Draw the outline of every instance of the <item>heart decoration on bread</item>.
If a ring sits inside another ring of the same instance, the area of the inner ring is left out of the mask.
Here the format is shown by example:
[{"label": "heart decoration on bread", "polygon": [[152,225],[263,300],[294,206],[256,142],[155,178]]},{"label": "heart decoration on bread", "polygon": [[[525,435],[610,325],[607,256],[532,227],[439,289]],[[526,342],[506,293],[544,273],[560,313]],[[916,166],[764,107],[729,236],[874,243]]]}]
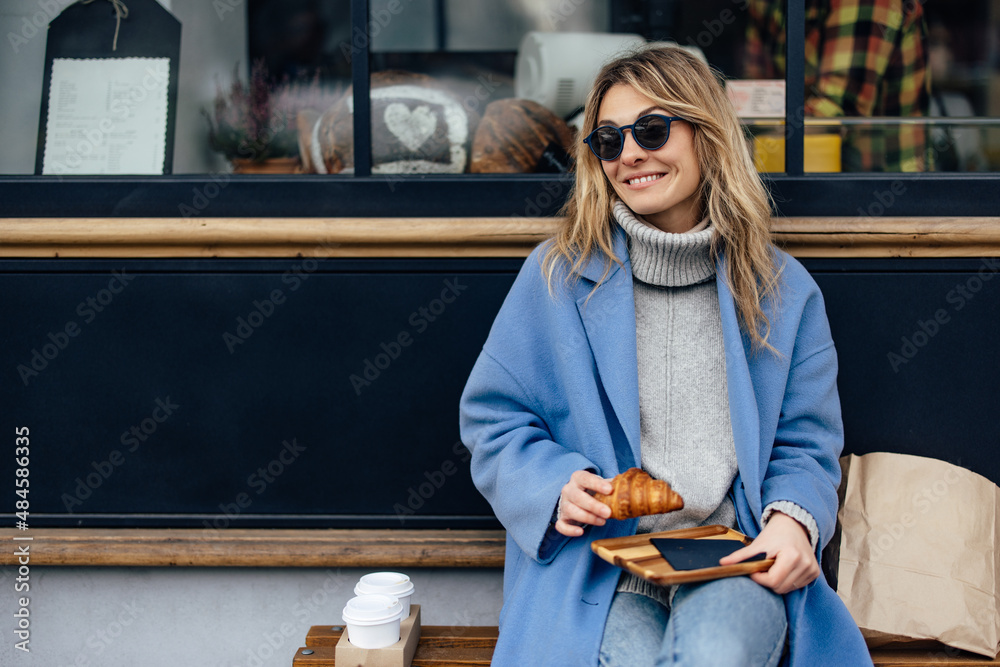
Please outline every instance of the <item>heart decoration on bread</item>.
[{"label": "heart decoration on bread", "polygon": [[622,520],[648,515],[666,513],[682,509],[684,505],[683,498],[664,481],[655,479],[640,468],[631,468],[611,479],[613,489],[610,494],[595,494],[594,498],[609,506],[612,511],[611,518]]}]

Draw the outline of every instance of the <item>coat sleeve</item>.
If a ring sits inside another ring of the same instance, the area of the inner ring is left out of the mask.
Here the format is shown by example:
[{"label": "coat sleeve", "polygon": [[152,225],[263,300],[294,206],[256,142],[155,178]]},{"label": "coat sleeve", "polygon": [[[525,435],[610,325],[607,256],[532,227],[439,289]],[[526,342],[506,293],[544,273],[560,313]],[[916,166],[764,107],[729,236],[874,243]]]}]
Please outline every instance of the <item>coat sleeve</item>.
[{"label": "coat sleeve", "polygon": [[554,442],[533,396],[496,358],[484,349],[472,371],[460,402],[460,426],[462,440],[472,453],[471,466],[473,482],[488,501],[509,535],[528,556],[543,563],[551,562],[567,539],[550,528],[550,522],[562,488],[575,470],[586,469],[596,471],[597,467],[584,456]]},{"label": "coat sleeve", "polygon": [[815,519],[819,532],[818,550],[822,549],[833,536],[838,506],[837,490],[841,473],[839,458],[844,446],[843,429],[837,385],[837,358],[822,297],[814,283],[802,311],[789,364],[783,399],[773,446],[763,482],[762,499],[765,506],[777,501],[791,501],[804,509]]}]

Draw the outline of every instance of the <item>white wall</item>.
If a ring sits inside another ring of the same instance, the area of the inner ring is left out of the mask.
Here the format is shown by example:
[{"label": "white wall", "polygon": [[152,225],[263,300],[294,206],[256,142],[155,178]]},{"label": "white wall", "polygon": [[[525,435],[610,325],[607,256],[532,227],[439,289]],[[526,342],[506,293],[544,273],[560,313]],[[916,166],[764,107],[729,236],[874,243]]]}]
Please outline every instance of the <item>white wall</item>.
[{"label": "white wall", "polygon": [[[6,667],[123,666],[154,667],[288,667],[311,625],[342,624],[340,614],[360,576],[371,570],[354,569],[140,568],[35,568],[30,571],[30,654],[13,647],[14,568],[0,568],[0,665]],[[413,602],[421,605],[423,625],[497,625],[502,592],[502,575],[500,569],[405,569],[415,584]]]},{"label": "white wall", "polygon": [[[55,14],[55,10],[50,12],[43,11],[36,0],[3,0],[0,4],[0,92],[0,147],[0,174],[34,174],[36,147],[41,98],[47,24]],[[67,0],[50,3],[60,12]]]},{"label": "white wall", "polygon": [[[239,63],[245,80],[248,69],[247,53],[246,3],[241,0],[229,0],[219,3],[202,0],[170,0],[170,10],[181,23],[181,60],[179,74],[179,89],[173,172],[178,173],[206,173],[227,169],[227,161],[208,147],[208,125],[201,112],[203,108],[210,111],[215,96],[217,79],[225,88],[230,83],[235,65]],[[226,11],[218,9],[229,6],[234,10]]]}]

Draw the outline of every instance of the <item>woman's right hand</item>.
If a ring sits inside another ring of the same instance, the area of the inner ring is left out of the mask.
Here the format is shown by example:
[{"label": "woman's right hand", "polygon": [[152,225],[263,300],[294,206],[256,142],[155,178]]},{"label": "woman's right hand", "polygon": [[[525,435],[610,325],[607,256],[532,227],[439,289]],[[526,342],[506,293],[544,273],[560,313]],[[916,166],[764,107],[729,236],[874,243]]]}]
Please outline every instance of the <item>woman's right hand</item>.
[{"label": "woman's right hand", "polygon": [[572,474],[569,482],[562,488],[559,501],[559,519],[555,524],[556,530],[563,535],[571,537],[581,536],[584,532],[584,525],[603,526],[611,513],[611,508],[593,498],[591,492],[609,494],[613,491],[611,482],[586,470],[578,470]]}]

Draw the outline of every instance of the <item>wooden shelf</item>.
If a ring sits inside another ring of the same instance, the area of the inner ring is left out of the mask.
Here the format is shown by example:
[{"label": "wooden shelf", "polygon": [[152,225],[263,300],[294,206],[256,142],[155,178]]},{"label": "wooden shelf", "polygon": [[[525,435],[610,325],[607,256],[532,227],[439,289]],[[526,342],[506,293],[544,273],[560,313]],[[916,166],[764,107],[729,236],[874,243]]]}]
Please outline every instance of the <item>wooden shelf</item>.
[{"label": "wooden shelf", "polygon": [[[366,567],[389,568],[434,567],[503,567],[505,534],[503,530],[398,530],[328,529],[232,529],[210,534],[198,529],[65,529],[33,529],[26,532],[0,528],[0,540],[11,545],[13,536],[34,538],[29,543],[31,564],[41,566],[181,566],[207,567]],[[0,565],[17,565],[17,558],[11,549],[0,554]]]}]

